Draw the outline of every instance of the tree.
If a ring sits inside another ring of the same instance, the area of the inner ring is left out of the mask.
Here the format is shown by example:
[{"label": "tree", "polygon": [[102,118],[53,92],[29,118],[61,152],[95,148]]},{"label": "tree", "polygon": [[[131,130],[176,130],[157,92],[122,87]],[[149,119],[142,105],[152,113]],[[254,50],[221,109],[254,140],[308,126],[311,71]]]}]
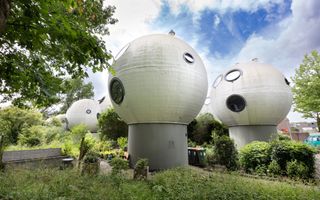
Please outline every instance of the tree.
[{"label": "tree", "polygon": [[213,115],[209,113],[203,113],[205,114],[201,114],[194,120],[189,124],[187,129],[188,131],[188,136],[191,140],[196,142],[197,144],[210,143],[212,140],[212,131],[216,136],[228,135],[228,129],[222,124],[214,119]]},{"label": "tree", "polygon": [[43,123],[42,114],[37,111],[30,109],[23,109],[16,107],[6,107],[8,108],[1,109],[0,112],[0,121],[1,121],[6,124],[9,143],[14,144],[16,144],[18,140],[18,137],[21,132],[23,128],[30,127],[34,125],[39,125]]},{"label": "tree", "polygon": [[107,49],[102,37],[109,34],[108,25],[118,22],[112,16],[115,10],[114,6],[104,6],[103,1],[97,0],[86,1],[82,0],[69,0],[65,1],[59,0],[17,0],[13,1],[7,0],[1,1],[0,17],[0,92],[5,101],[12,100],[15,105],[21,106],[27,101],[39,106],[47,106],[58,101],[56,94],[63,91],[62,80],[66,77],[87,77],[87,68],[91,68],[93,72],[101,71],[110,67],[108,60],[113,57]]},{"label": "tree", "polygon": [[86,84],[84,83],[82,79],[78,78],[74,78],[76,79],[68,79],[64,81],[63,86],[65,88],[66,92],[65,96],[64,94],[61,100],[62,106],[60,110],[60,113],[66,113],[67,110],[71,105],[74,102],[81,99],[90,99],[94,96],[94,92],[93,90],[94,88],[92,83],[90,82]]},{"label": "tree", "polygon": [[101,139],[105,140],[110,139],[115,140],[120,137],[127,137],[128,135],[128,126],[119,116],[114,110],[113,108],[110,108],[106,111],[101,113],[98,120],[101,133]]},{"label": "tree", "polygon": [[301,65],[295,71],[295,75],[291,78],[294,84],[293,89],[292,87],[294,101],[295,105],[295,110],[303,114],[304,118],[314,118],[317,122],[318,130],[320,130],[320,56],[317,51],[312,51],[310,55],[305,55],[304,59]]}]

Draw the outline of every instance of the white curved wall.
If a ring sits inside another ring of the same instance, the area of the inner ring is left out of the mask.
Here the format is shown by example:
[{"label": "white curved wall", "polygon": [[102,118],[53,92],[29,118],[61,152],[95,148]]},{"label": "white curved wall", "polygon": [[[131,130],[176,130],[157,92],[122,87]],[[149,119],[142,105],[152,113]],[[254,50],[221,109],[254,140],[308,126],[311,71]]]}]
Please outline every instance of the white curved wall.
[{"label": "white curved wall", "polygon": [[77,101],[73,103],[67,111],[66,113],[66,117],[68,121],[68,128],[72,129],[71,128],[79,124],[85,124],[91,132],[96,132],[98,128],[98,125],[97,114],[100,113],[100,107],[98,102],[90,99],[83,99]]},{"label": "white curved wall", "polygon": [[[206,97],[208,85],[207,84],[207,76],[205,68],[201,59],[194,49],[181,40],[171,35],[163,34],[157,34],[141,37],[131,42],[126,50],[116,61],[113,67],[116,72],[116,77],[122,82],[125,92],[124,100],[118,105],[112,99],[112,103],[116,111],[128,124],[143,123],[171,123],[188,124],[199,112],[203,104]],[[194,59],[194,63],[187,63],[184,57],[185,52],[191,54]],[[109,93],[111,98],[110,89],[110,81],[114,77],[110,74],[109,79]]]},{"label": "white curved wall", "polygon": [[[211,88],[211,102],[213,113],[224,123],[229,126],[248,125],[276,125],[285,118],[289,111],[292,104],[292,95],[290,86],[286,84],[284,75],[276,69],[270,65],[258,63],[258,62],[253,61],[248,63],[240,63],[231,68],[224,73],[223,72],[224,77],[218,86]],[[227,98],[232,94],[237,94],[241,96],[246,100],[246,108],[240,112],[234,112],[229,109],[226,104]],[[233,69],[238,69],[242,71],[242,75],[236,80],[232,82],[225,81],[225,74]]]}]

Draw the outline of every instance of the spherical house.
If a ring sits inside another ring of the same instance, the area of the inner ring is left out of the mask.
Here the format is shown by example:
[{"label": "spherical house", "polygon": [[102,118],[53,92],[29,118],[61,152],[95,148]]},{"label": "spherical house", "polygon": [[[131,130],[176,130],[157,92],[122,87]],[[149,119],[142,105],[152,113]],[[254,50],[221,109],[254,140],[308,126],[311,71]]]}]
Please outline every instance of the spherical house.
[{"label": "spherical house", "polygon": [[70,129],[75,126],[79,124],[85,124],[92,133],[96,132],[98,128],[98,121],[97,119],[100,112],[100,107],[98,102],[90,99],[83,99],[77,101],[73,103],[67,111],[66,113],[66,117],[68,122],[68,128]]},{"label": "spherical house", "polygon": [[224,123],[229,126],[229,131],[230,137],[234,139],[238,149],[250,142],[255,140],[268,141],[273,133],[277,133],[276,125],[284,119],[289,112],[292,102],[292,95],[289,83],[282,73],[270,65],[259,63],[256,60],[248,63],[239,63],[217,77],[212,86],[211,91],[211,102],[213,113]]},{"label": "spherical house", "polygon": [[114,109],[119,115],[129,126],[129,139],[128,148],[131,160],[133,165],[140,158],[145,158],[149,159],[150,169],[163,169],[183,165],[187,165],[187,124],[198,114],[205,100],[207,91],[207,76],[206,71],[201,59],[194,49],[184,42],[172,35],[158,34],[144,36],[131,42],[123,48],[117,56],[113,68],[116,71],[115,76],[109,75],[109,92]]}]

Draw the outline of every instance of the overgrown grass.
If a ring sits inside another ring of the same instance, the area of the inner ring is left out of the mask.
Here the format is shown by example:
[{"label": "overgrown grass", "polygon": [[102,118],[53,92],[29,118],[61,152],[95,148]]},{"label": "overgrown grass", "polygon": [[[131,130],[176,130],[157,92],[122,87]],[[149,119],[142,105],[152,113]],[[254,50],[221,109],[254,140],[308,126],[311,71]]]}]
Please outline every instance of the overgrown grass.
[{"label": "overgrown grass", "polygon": [[112,175],[88,176],[80,176],[75,170],[66,170],[62,171],[49,169],[44,169],[32,171],[14,171],[0,174],[0,199],[129,199],[181,199],[185,200],[190,199],[261,199],[307,199],[305,200],[319,199],[320,193],[319,187],[315,186],[308,186],[300,184],[292,184],[280,182],[252,179],[236,175],[215,173],[189,168],[179,168],[156,173],[149,181],[138,181]]}]

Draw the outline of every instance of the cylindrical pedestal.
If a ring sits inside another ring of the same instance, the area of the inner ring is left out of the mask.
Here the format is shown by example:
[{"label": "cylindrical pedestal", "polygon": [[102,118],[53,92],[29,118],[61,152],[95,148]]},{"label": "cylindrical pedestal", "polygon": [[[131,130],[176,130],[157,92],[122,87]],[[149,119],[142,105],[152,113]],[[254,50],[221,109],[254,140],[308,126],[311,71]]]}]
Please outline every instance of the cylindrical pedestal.
[{"label": "cylindrical pedestal", "polygon": [[230,138],[234,139],[235,145],[236,143],[236,148],[239,149],[246,145],[247,144],[253,141],[268,141],[272,139],[272,135],[277,133],[277,130],[275,125],[247,125],[245,126],[239,126],[229,127],[229,132]]},{"label": "cylindrical pedestal", "polygon": [[130,158],[130,163],[133,167],[137,161],[142,158],[148,159],[149,163],[149,170],[157,170],[170,168],[175,167],[188,165],[187,146],[187,125],[179,124],[130,124],[129,127],[129,133],[128,150]]}]

